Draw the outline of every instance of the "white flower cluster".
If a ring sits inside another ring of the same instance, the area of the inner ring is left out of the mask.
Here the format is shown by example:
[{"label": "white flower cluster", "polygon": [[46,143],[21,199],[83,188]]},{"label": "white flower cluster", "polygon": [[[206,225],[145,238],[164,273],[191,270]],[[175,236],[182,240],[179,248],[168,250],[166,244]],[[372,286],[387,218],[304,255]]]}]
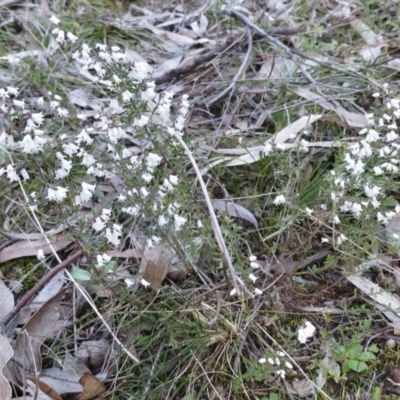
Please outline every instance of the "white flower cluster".
[{"label": "white flower cluster", "polygon": [[[129,63],[125,54],[117,45],[110,48],[100,43],[92,47],[82,43],[72,56],[79,68],[80,73],[110,92],[112,96],[101,109],[96,109],[95,115],[82,112],[72,115],[62,104],[63,98],[50,92],[46,101],[41,96],[34,105],[27,103],[36,110],[30,110],[23,99],[18,99],[19,89],[14,87],[0,88],[0,114],[11,122],[17,117],[26,124],[22,129],[5,129],[0,132],[0,146],[10,151],[21,150],[22,157],[0,169],[0,176],[4,174],[11,183],[30,179],[30,175],[38,172],[25,168],[27,156],[34,155],[37,159],[42,158],[44,165],[55,162],[52,179],[46,179],[46,187],[41,191],[43,200],[61,203],[69,200],[76,208],[86,204],[93,198],[96,188],[96,180],[117,178],[126,182],[118,196],[119,210],[133,217],[153,219],[152,229],[180,232],[188,221],[184,208],[180,202],[175,200],[174,194],[180,180],[178,175],[172,171],[160,172],[162,164],[167,161],[161,153],[167,145],[176,146],[175,138],[183,135],[184,124],[189,108],[188,96],[184,95],[180,100],[175,117],[170,116],[173,94],[166,92],[156,93],[155,83],[150,81],[144,82],[150,71],[150,66],[145,62]],[[112,210],[105,208],[95,212],[91,226],[96,235],[102,235],[112,246],[119,246],[123,233],[123,226],[111,220]],[[49,117],[63,121],[74,117],[81,122],[77,132],[51,134],[42,126],[50,121]],[[60,46],[78,42],[78,37],[60,27],[60,20],[53,15],[49,20],[57,26],[52,32]],[[147,242],[148,248],[161,240],[156,234],[150,233]],[[79,182],[74,185],[70,176],[78,170]],[[128,143],[134,143],[135,147],[127,147]]]},{"label": "white flower cluster", "polygon": [[[260,268],[260,266],[258,262],[257,261],[257,257],[253,255],[249,256],[249,266],[255,270]],[[259,278],[259,276],[252,274],[254,273],[250,273],[248,274],[248,278],[252,283],[254,285]],[[264,292],[260,289],[255,287],[254,291],[254,295],[257,296],[261,295]],[[235,288],[231,290],[230,295],[230,296],[234,296],[238,293],[237,292]],[[245,285],[244,284],[239,278],[239,284],[240,282],[243,287]]]},{"label": "white flower cluster", "polygon": [[[383,87],[383,93],[376,93],[372,96],[382,100],[386,108],[380,115],[366,114],[368,125],[359,131],[359,138],[347,146],[343,159],[343,168],[333,169],[327,179],[331,185],[330,199],[337,206],[340,212],[350,214],[358,219],[364,216],[366,212],[375,210],[377,220],[384,223],[399,212],[387,211],[386,206],[382,203],[393,186],[393,177],[399,173],[399,154],[400,146],[397,123],[400,118],[400,102],[389,89],[387,83]],[[339,225],[340,221],[338,216],[334,216],[334,223]]]},{"label": "white flower cluster", "polygon": [[[293,369],[293,365],[288,361],[281,360],[286,356],[284,352],[280,351],[278,351],[276,357],[272,358],[272,357],[258,359],[260,364],[264,364],[268,362],[271,366],[276,366],[277,368],[276,372],[277,376],[283,379],[286,377],[287,370],[294,370]],[[283,367],[286,367],[286,371]]]}]

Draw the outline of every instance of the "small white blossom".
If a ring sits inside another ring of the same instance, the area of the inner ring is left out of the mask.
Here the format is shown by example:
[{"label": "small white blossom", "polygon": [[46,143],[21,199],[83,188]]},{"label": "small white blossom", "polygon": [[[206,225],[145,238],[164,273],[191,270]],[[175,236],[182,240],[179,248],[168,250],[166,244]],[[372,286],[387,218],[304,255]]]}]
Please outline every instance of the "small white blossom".
[{"label": "small white blossom", "polygon": [[267,362],[266,358],[261,358],[260,360],[259,358],[259,363],[262,364],[266,363]]},{"label": "small white blossom", "polygon": [[75,204],[78,205],[85,203],[91,199],[93,195],[95,189],[95,185],[91,185],[84,182],[83,181],[81,185],[82,187],[81,191],[79,195],[75,197]]},{"label": "small white blossom", "polygon": [[110,243],[116,246],[118,246],[120,242],[120,239],[122,227],[116,224],[113,224],[113,229],[107,228],[106,231],[105,236],[109,242]]},{"label": "small white blossom", "polygon": [[254,290],[256,296],[257,295],[261,295],[263,293],[262,290],[261,290],[257,288]]},{"label": "small white blossom", "polygon": [[278,195],[273,202],[276,205],[284,204],[286,203],[286,199],[284,195]]},{"label": "small white blossom", "polygon": [[39,249],[37,253],[37,258],[38,260],[43,262],[43,260],[44,262],[46,258],[42,249]]},{"label": "small white blossom", "polygon": [[304,325],[300,328],[298,332],[298,336],[297,336],[300,343],[305,344],[309,338],[311,338],[314,334],[316,329],[314,325],[313,325],[308,321],[306,321]]},{"label": "small white blossom", "polygon": [[105,227],[105,221],[104,223],[100,217],[96,217],[96,219],[94,223],[92,224],[92,228],[97,232],[98,232],[102,231]]},{"label": "small white blossom", "polygon": [[180,231],[182,226],[186,223],[187,219],[176,214],[174,214],[174,219],[175,231]]},{"label": "small white blossom", "polygon": [[249,279],[254,283],[257,281],[258,277],[254,276],[256,275],[250,274],[249,275]]},{"label": "small white blossom", "polygon": [[55,189],[51,188],[48,189],[48,194],[46,197],[46,199],[55,201],[56,202],[61,202],[66,198],[68,189],[58,186]]},{"label": "small white blossom", "polygon": [[52,15],[49,19],[50,21],[56,25],[57,25],[61,22],[60,21],[56,16]]},{"label": "small white blossom", "polygon": [[236,295],[237,293],[237,292],[236,288],[233,288],[230,292],[230,296],[232,297]]},{"label": "small white blossom", "polygon": [[146,281],[145,279],[141,279],[140,283],[146,288],[149,286],[150,286],[150,282]]}]

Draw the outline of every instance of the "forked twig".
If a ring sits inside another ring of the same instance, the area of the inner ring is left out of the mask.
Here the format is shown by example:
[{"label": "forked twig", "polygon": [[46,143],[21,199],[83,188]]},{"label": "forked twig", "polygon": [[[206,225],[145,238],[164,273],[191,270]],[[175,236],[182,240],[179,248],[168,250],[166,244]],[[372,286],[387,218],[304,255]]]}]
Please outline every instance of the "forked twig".
[{"label": "forked twig", "polygon": [[246,68],[252,53],[252,47],[253,42],[252,33],[250,27],[247,27],[247,36],[248,42],[247,51],[243,61],[240,67],[233,80],[228,87],[217,95],[206,102],[206,106],[209,107],[217,102],[227,95],[229,92],[233,91],[234,86],[235,86],[237,81],[241,76]]},{"label": "forked twig", "polygon": [[307,80],[314,86],[321,96],[325,97],[321,92],[318,87],[317,83],[308,72],[301,63],[299,63],[290,48],[274,37],[269,33],[259,27],[251,21],[243,14],[234,10],[228,8],[224,8],[223,12],[239,20],[244,23],[247,27],[255,30],[257,34],[267,39],[272,43],[286,52],[289,57],[296,65],[300,70]]}]

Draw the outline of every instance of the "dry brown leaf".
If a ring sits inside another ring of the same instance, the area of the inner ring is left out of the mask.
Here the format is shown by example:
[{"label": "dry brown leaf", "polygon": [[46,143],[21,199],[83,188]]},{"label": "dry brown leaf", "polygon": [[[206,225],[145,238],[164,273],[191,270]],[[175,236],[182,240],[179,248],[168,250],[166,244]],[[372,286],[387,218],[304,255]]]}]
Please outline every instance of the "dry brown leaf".
[{"label": "dry brown leaf", "polygon": [[[38,250],[42,249],[44,254],[48,254],[52,253],[51,247],[47,244],[47,240],[43,238],[43,239],[31,241],[21,241],[4,248],[0,253],[0,264],[10,260],[23,257],[32,256],[37,256]],[[57,235],[54,241],[51,241],[53,247],[56,252],[63,249],[72,243],[72,241],[65,239],[63,235]]]},{"label": "dry brown leaf", "polygon": [[168,273],[169,268],[174,257],[165,247],[161,246],[157,246],[150,249],[146,248],[144,252],[142,260],[139,269],[139,273],[143,273],[143,279],[150,283],[150,287],[154,290],[158,290]]},{"label": "dry brown leaf", "polygon": [[[14,239],[27,240],[38,240],[43,239],[43,234],[41,233],[24,233],[4,231],[0,232],[7,236]],[[60,233],[64,230],[65,227],[62,223],[60,226],[56,228],[49,231],[45,232],[46,237],[50,237],[56,235]]]},{"label": "dry brown leaf", "polygon": [[34,384],[31,388],[31,390],[34,394],[38,390],[39,397],[42,393],[43,393],[51,399],[54,400],[63,400],[59,394],[52,388],[47,384],[34,377],[30,376],[27,376],[26,379]]},{"label": "dry brown leaf", "polygon": [[75,353],[75,357],[83,362],[87,365],[89,365],[94,368],[98,368],[102,366],[104,362],[107,352],[109,351],[110,345],[108,341],[104,339],[99,339],[101,340],[96,340],[84,342]]},{"label": "dry brown leaf", "polygon": [[14,300],[14,296],[13,294],[10,290],[4,283],[4,282],[0,280],[0,321],[2,321],[14,307],[15,304]]},{"label": "dry brown leaf", "polygon": [[11,399],[11,388],[7,380],[3,374],[3,369],[13,355],[13,351],[9,343],[8,339],[1,335],[0,336],[0,399],[7,400]]},{"label": "dry brown leaf", "polygon": [[358,274],[354,274],[346,277],[351,283],[368,296],[372,299],[372,301],[378,309],[382,310],[388,319],[393,322],[398,322],[400,319],[400,298],[393,293],[388,292],[383,289],[378,285],[365,278]]},{"label": "dry brown leaf", "polygon": [[220,199],[217,199],[212,201],[213,208],[217,211],[225,213],[234,217],[246,220],[257,228],[258,227],[258,223],[254,215],[248,210],[244,207],[238,204],[228,201]]},{"label": "dry brown leaf", "polygon": [[107,251],[108,255],[114,258],[142,258],[143,256],[143,250],[137,249],[128,249],[123,251],[115,250],[111,250]]},{"label": "dry brown leaf", "polygon": [[61,330],[66,322],[63,318],[63,310],[61,306],[61,302],[64,298],[72,290],[65,288],[41,307],[30,319],[23,328],[16,341],[14,353],[13,361],[8,363],[7,374],[10,374],[9,380],[15,381],[18,372],[29,375],[41,370],[41,356],[40,351],[42,344],[48,337],[52,336]]},{"label": "dry brown leaf", "polygon": [[105,392],[107,390],[103,383],[98,380],[95,376],[90,373],[85,373],[79,381],[85,391],[77,397],[77,400],[88,400],[92,399],[98,395]]},{"label": "dry brown leaf", "polygon": [[367,124],[367,120],[365,115],[358,113],[349,112],[342,107],[338,104],[333,104],[324,98],[319,95],[312,92],[304,88],[297,88],[292,91],[307,100],[312,101],[319,105],[325,109],[335,112],[348,126],[356,128],[364,128]]}]

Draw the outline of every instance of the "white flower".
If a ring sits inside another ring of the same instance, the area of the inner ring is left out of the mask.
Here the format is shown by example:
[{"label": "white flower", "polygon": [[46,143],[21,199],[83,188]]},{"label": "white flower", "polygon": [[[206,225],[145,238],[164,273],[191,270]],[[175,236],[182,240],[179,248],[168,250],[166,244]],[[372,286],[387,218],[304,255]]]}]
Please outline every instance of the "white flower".
[{"label": "white flower", "polygon": [[269,364],[274,365],[275,363],[273,359],[272,358],[268,358],[268,360],[267,360]]},{"label": "white flower", "polygon": [[305,344],[309,338],[311,338],[314,334],[316,329],[314,325],[313,325],[308,321],[306,321],[304,325],[299,329],[297,337],[300,342],[300,343]]},{"label": "white flower", "polygon": [[271,153],[272,149],[273,149],[271,144],[270,143],[266,143],[268,144],[265,144],[263,151],[265,156],[267,156]]},{"label": "white flower", "polygon": [[95,185],[91,185],[84,182],[83,181],[81,185],[82,187],[81,191],[79,195],[75,197],[75,204],[78,205],[82,204],[90,200],[91,199],[95,189]]},{"label": "white flower", "polygon": [[266,363],[267,362],[266,358],[261,358],[260,360],[259,358],[259,363],[262,364]]},{"label": "white flower", "polygon": [[123,93],[122,91],[122,96],[123,102],[129,102],[134,96],[130,91],[126,90]]},{"label": "white flower", "polygon": [[52,31],[53,34],[57,34],[57,38],[55,39],[57,43],[64,44],[65,42],[65,32],[61,29],[60,29],[57,28]]},{"label": "white flower", "polygon": [[162,190],[167,191],[173,191],[173,187],[169,180],[165,178],[162,186],[161,187]]},{"label": "white flower", "polygon": [[40,126],[42,125],[44,120],[43,113],[41,112],[39,113],[33,113],[31,116],[31,118],[36,125]]},{"label": "white flower", "polygon": [[56,179],[61,179],[69,175],[69,173],[72,167],[72,162],[65,159],[63,155],[59,152],[57,152],[56,155],[59,160],[60,167],[56,170],[55,175]]},{"label": "white flower", "polygon": [[148,197],[149,193],[150,194],[145,187],[141,187],[143,188],[140,188],[140,191],[142,195],[144,198]]},{"label": "white flower", "polygon": [[37,151],[41,151],[46,141],[39,136],[32,134],[27,134],[23,139],[21,143],[23,146],[23,152],[29,154],[33,154],[39,152]]},{"label": "white flower", "polygon": [[148,183],[153,179],[153,175],[151,173],[147,172],[146,172],[142,174],[142,179]]},{"label": "white flower", "polygon": [[138,216],[140,212],[140,210],[137,206],[134,206],[130,207],[122,207],[121,211],[122,211],[130,215],[134,216]]},{"label": "white flower", "polygon": [[257,288],[254,290],[256,296],[257,295],[261,295],[263,293],[262,290],[261,290]]},{"label": "white flower", "polygon": [[10,181],[10,182],[14,182],[14,181],[18,182],[19,180],[18,176],[15,169],[15,166],[14,166],[10,164],[10,165],[7,166],[7,176]]},{"label": "white flower", "polygon": [[103,230],[105,226],[105,221],[104,223],[100,217],[96,217],[96,221],[92,224],[92,228],[97,232],[99,232]]},{"label": "white flower", "polygon": [[29,175],[27,171],[25,170],[27,169],[22,169],[20,172],[21,175],[24,180],[25,181],[29,180]]},{"label": "white flower", "polygon": [[43,262],[43,260],[44,262],[46,258],[42,249],[39,249],[37,253],[37,258],[38,260]]},{"label": "white flower", "polygon": [[17,107],[23,109],[24,109],[25,105],[24,100],[20,101],[21,100],[13,100],[13,104]]},{"label": "white flower", "polygon": [[106,229],[106,231],[105,235],[107,239],[109,242],[110,243],[116,246],[118,246],[120,242],[120,240],[119,236],[121,236],[121,233],[122,227],[116,224],[113,224],[113,230],[112,230],[109,228]]},{"label": "white flower", "polygon": [[111,210],[108,208],[103,208],[101,211],[101,213],[100,218],[105,222],[106,222],[110,219],[111,215]]},{"label": "white flower", "polygon": [[50,21],[56,25],[57,25],[61,22],[60,21],[56,16],[52,15],[49,19]]},{"label": "white flower", "polygon": [[276,373],[277,371],[277,375],[283,379],[284,379],[286,375],[286,371],[282,370],[277,370]]},{"label": "white flower", "polygon": [[178,176],[174,175],[170,175],[169,178],[169,182],[173,185],[177,185],[178,183]]},{"label": "white flower", "polygon": [[237,292],[236,288],[234,288],[230,291],[230,295],[231,297],[236,295],[237,293]]},{"label": "white flower", "polygon": [[62,201],[66,198],[68,189],[58,186],[55,189],[51,188],[48,189],[48,194],[46,197],[46,199],[51,200],[49,201],[53,200],[57,202],[61,202]]},{"label": "white flower", "polygon": [[176,231],[180,231],[182,226],[186,223],[187,219],[176,214],[174,214],[174,219],[175,229]]},{"label": "white flower", "polygon": [[161,227],[167,224],[168,222],[168,217],[167,219],[164,215],[160,215],[158,218],[158,225]]},{"label": "white flower", "polygon": [[67,109],[60,107],[58,107],[57,110],[58,115],[61,117],[68,117],[69,115],[69,111]]},{"label": "white flower", "polygon": [[290,362],[286,361],[285,364],[285,366],[289,369],[293,369],[293,366]]},{"label": "white flower", "polygon": [[199,229],[203,227],[202,221],[199,219],[197,221],[197,226]]},{"label": "white flower", "polygon": [[145,279],[141,279],[140,283],[146,288],[149,286],[150,286],[150,282],[146,281]]},{"label": "white flower", "polygon": [[158,155],[150,152],[146,158],[146,163],[148,168],[151,169],[159,165],[162,159],[162,157],[158,156]]},{"label": "white flower", "polygon": [[255,269],[261,268],[260,267],[260,266],[257,262],[253,261],[251,262],[250,263],[250,267],[254,268]]},{"label": "white flower", "polygon": [[136,119],[135,117],[133,125],[136,126],[142,127],[148,124],[149,120],[150,120],[149,117],[145,116],[146,115],[141,115],[139,119]]},{"label": "white flower", "polygon": [[78,39],[79,38],[70,32],[67,32],[67,38],[73,43],[75,43]]},{"label": "white flower", "polygon": [[136,283],[136,281],[134,279],[126,278],[125,277],[124,281],[127,286],[127,288],[131,288],[130,287],[135,285]]},{"label": "white flower", "polygon": [[286,203],[286,199],[284,195],[278,195],[273,202],[276,205],[278,205]]},{"label": "white flower", "polygon": [[19,92],[19,89],[17,88],[11,87],[7,87],[7,92],[10,96],[11,95],[17,96]]},{"label": "white flower", "polygon": [[98,268],[102,268],[104,265],[110,261],[111,261],[111,256],[109,256],[109,255],[105,253],[101,255],[97,255],[97,266]]},{"label": "white flower", "polygon": [[257,256],[252,255],[250,256],[249,257],[249,261],[252,262],[256,261],[257,260]]},{"label": "white flower", "polygon": [[307,207],[306,206],[305,211],[308,215],[312,215],[312,214],[314,210]]},{"label": "white flower", "polygon": [[256,275],[250,274],[249,275],[249,279],[254,283],[257,281],[258,277],[254,276]]},{"label": "white flower", "polygon": [[337,239],[337,244],[338,246],[342,244],[343,242],[347,240],[347,238],[344,234],[340,234]]},{"label": "white flower", "polygon": [[147,73],[150,69],[149,65],[147,63],[143,62],[136,62],[133,67],[132,66],[128,74],[131,79],[141,81],[146,77]]},{"label": "white flower", "polygon": [[155,95],[155,90],[154,92],[155,86],[155,82],[146,82],[146,83],[142,88],[141,92],[141,96],[142,100],[149,102],[148,101],[153,99]]}]

